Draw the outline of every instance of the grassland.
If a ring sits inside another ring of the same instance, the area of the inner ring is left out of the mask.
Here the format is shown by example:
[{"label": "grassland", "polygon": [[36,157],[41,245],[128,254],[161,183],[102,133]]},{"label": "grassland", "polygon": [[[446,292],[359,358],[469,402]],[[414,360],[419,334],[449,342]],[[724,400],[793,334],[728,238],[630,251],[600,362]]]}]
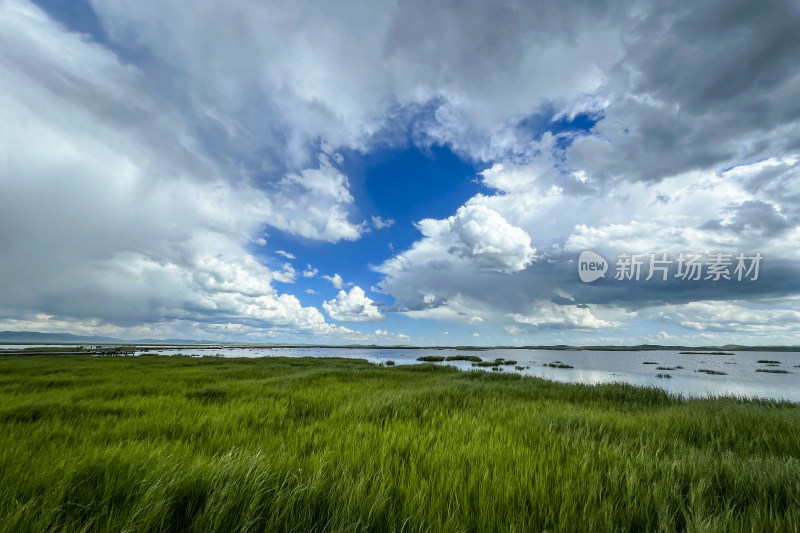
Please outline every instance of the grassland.
[{"label": "grassland", "polygon": [[0,356],[0,531],[436,531],[800,531],[800,405],[727,399],[684,401],[659,391],[619,385],[593,387],[555,383],[499,373],[463,372],[434,365],[379,367],[358,360],[52,356]]}]

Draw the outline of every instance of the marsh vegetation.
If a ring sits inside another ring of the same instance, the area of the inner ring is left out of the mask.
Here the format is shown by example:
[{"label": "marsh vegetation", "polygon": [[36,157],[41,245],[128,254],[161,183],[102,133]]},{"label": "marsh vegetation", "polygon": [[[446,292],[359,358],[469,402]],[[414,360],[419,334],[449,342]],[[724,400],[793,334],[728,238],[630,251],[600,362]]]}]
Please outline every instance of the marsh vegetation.
[{"label": "marsh vegetation", "polygon": [[593,386],[562,384],[505,372],[459,371],[447,366],[417,365],[380,366],[357,360],[300,358],[245,359],[172,357],[7,356],[0,363],[0,531],[434,531],[795,531],[800,521],[800,405],[729,398],[688,400],[657,390],[624,385]]}]

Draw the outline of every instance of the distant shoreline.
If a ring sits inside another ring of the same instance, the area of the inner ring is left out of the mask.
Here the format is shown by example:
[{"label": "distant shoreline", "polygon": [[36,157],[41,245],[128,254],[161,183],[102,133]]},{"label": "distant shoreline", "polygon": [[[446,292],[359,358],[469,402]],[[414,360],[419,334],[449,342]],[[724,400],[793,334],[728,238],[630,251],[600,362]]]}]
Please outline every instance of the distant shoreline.
[{"label": "distant shoreline", "polygon": [[[498,346],[420,346],[398,345],[347,345],[305,344],[215,343],[193,342],[178,343],[170,342],[146,342],[124,341],[107,342],[97,341],[86,342],[64,341],[37,341],[1,340],[0,345],[0,353],[26,352],[26,350],[7,350],[2,347],[7,345],[46,346],[73,347],[84,346],[88,348],[97,346],[121,348],[162,349],[182,349],[186,348],[219,349],[362,349],[446,350],[469,351],[510,350],[588,351],[628,351],[632,352],[649,351],[679,351],[699,355],[714,355],[739,351],[750,352],[800,352],[800,346],[748,346],[736,345],[714,346],[637,345],[617,346],[608,345],[588,346],[554,345]],[[48,353],[58,353],[58,350],[42,350]]]}]

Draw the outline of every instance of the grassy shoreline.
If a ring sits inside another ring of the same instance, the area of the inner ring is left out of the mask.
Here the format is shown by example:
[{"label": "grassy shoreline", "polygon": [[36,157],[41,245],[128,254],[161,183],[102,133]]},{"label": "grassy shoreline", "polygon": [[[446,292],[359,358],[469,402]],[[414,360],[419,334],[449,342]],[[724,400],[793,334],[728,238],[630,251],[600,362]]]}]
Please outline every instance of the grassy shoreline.
[{"label": "grassy shoreline", "polygon": [[798,531],[800,520],[800,406],[787,403],[733,399],[683,400],[661,391],[624,385],[586,386],[428,365],[379,367],[360,360],[299,358],[234,359],[144,356],[128,357],[52,356],[2,356],[0,365],[0,531],[766,531]]}]

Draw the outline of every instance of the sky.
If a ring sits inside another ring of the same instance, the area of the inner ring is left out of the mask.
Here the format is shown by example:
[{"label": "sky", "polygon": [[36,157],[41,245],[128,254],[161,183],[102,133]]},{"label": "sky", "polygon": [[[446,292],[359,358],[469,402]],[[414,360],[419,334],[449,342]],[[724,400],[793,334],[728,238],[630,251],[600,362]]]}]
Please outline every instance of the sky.
[{"label": "sky", "polygon": [[113,337],[279,343],[451,345],[636,344],[800,344],[800,4],[795,0],[703,0],[687,3],[595,1],[358,1],[0,0],[0,330],[56,332]]}]

